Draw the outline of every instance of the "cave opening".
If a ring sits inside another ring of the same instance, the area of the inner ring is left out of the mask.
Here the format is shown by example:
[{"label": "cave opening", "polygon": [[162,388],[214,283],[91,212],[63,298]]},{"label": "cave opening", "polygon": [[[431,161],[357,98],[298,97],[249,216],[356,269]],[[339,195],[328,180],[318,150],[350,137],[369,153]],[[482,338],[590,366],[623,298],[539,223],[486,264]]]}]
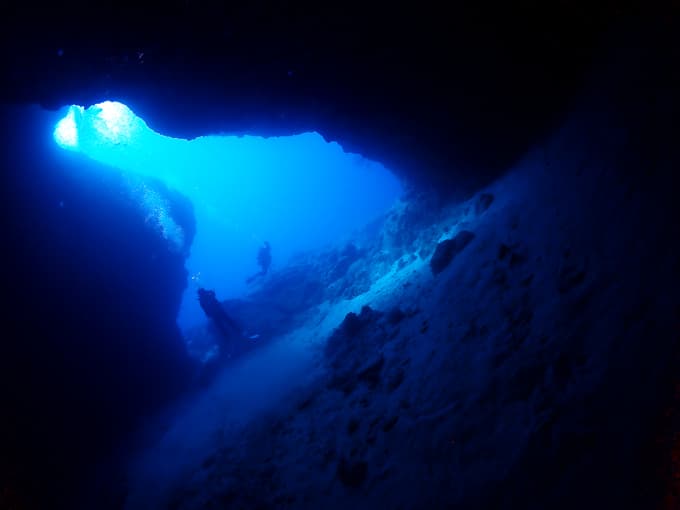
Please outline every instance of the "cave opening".
[{"label": "cave opening", "polygon": [[[130,192],[149,225],[166,240],[170,251],[185,252],[188,280],[177,319],[180,328],[184,333],[206,320],[195,296],[198,287],[213,288],[221,299],[243,297],[254,288],[247,280],[257,269],[256,255],[259,247],[268,242],[272,248],[273,268],[282,267],[298,254],[338,244],[347,240],[352,233],[384,214],[403,193],[403,183],[381,164],[344,151],[338,143],[328,142],[316,132],[268,138],[246,135],[209,135],[190,140],[167,137],[154,131],[127,106],[119,102],[106,101],[87,107],[73,105],[59,111],[61,118],[54,127],[53,137],[58,146],[114,168],[125,176]],[[196,228],[194,239],[188,240],[166,197],[151,184],[157,181],[188,198],[192,205]]]},{"label": "cave opening", "polygon": [[[499,508],[680,508],[680,230],[676,178],[680,162],[680,93],[678,9],[653,3],[457,3],[442,10],[426,5],[297,6],[293,4],[185,2],[77,7],[23,2],[0,17],[4,27],[3,231],[5,328],[0,351],[0,508]],[[195,359],[199,339],[221,342],[196,300],[198,286],[214,290],[228,314],[259,339],[243,336],[237,356]],[[264,241],[272,246],[272,272],[249,285]],[[370,158],[407,179],[408,192],[382,217],[405,183],[377,177],[384,169]],[[373,243],[349,233],[372,216],[376,216]]]}]

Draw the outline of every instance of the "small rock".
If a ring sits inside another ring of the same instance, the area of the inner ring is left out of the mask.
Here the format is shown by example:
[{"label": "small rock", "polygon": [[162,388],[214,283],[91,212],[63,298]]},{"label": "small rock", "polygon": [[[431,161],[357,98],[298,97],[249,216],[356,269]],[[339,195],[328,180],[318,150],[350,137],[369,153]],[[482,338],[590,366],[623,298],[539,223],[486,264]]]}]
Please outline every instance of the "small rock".
[{"label": "small rock", "polygon": [[498,250],[498,259],[502,260],[503,259],[510,253],[510,247],[503,243],[501,243]]},{"label": "small rock", "polygon": [[347,425],[347,431],[349,435],[351,435],[355,433],[359,426],[359,422],[357,419],[353,418],[351,419],[350,419]]},{"label": "small rock", "polygon": [[457,254],[461,252],[474,237],[474,233],[466,230],[462,230],[452,239],[446,240],[439,243],[430,261],[430,265],[432,272],[436,275],[442,272],[450,263]]},{"label": "small rock", "polygon": [[375,387],[379,383],[380,379],[380,374],[385,360],[382,355],[377,359],[369,363],[366,367],[359,371],[357,375],[359,380],[364,382],[371,388]]},{"label": "small rock", "polygon": [[350,337],[356,336],[360,331],[363,325],[357,314],[353,312],[346,313],[346,315],[341,325],[342,330]]},{"label": "small rock", "polygon": [[489,193],[483,193],[478,196],[475,205],[475,214],[479,215],[486,211],[490,206],[494,200],[494,196]]},{"label": "small rock", "polygon": [[513,268],[525,262],[527,257],[523,254],[517,251],[513,251],[510,258],[509,265],[512,269]]},{"label": "small rock", "polygon": [[396,415],[386,421],[383,425],[383,431],[386,432],[390,431],[396,424],[399,420],[399,416]]},{"label": "small rock", "polygon": [[337,390],[342,391],[345,395],[349,395],[353,392],[356,387],[357,381],[355,376],[350,372],[335,373],[329,380],[327,384],[328,388]]},{"label": "small rock", "polygon": [[367,463],[363,461],[354,462],[350,462],[343,458],[338,464],[337,473],[338,479],[347,487],[357,488],[361,486],[365,480],[367,475]]}]

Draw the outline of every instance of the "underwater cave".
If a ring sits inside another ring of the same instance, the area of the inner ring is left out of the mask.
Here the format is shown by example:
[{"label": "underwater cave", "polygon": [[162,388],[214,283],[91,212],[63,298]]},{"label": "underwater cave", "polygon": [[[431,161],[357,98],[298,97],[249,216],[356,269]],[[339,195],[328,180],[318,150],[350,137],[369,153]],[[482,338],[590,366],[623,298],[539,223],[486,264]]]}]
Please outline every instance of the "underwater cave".
[{"label": "underwater cave", "polygon": [[[182,330],[206,320],[195,297],[196,287],[209,287],[224,299],[244,296],[248,288],[247,277],[257,271],[255,255],[265,240],[274,247],[277,265],[285,266],[295,254],[349,241],[351,233],[384,216],[401,195],[400,181],[381,165],[354,154],[346,154],[337,143],[327,144],[318,133],[303,133],[286,137],[265,138],[252,136],[207,136],[189,140],[173,139],[154,132],[124,104],[108,101],[86,108],[71,106],[55,126],[54,138],[58,145],[125,172],[147,223],[151,223],[168,243],[168,250],[186,253],[190,282],[184,295],[178,319]],[[188,240],[172,215],[171,206],[144,178],[156,180],[189,199],[196,224],[193,240]]]},{"label": "underwater cave", "polygon": [[158,7],[143,1],[134,7],[17,8],[0,20],[6,48],[7,88],[2,92],[5,295],[0,361],[0,509],[419,508],[496,509],[622,508],[671,510],[679,507],[680,287],[677,185],[680,89],[678,12],[609,5],[451,5],[447,12],[400,6],[347,8],[189,2]]}]

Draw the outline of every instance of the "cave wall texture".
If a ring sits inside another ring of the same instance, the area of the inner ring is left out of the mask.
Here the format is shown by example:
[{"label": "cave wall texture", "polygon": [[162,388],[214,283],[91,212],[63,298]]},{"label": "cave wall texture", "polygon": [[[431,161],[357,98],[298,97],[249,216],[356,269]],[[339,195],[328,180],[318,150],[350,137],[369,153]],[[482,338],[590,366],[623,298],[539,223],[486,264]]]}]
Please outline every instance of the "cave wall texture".
[{"label": "cave wall texture", "polygon": [[[465,195],[493,179],[558,127],[585,84],[598,83],[597,99],[578,103],[610,116],[612,129],[635,125],[630,141],[661,157],[678,136],[672,125],[679,106],[671,100],[680,82],[677,66],[676,13],[669,9],[656,11],[602,2],[586,6],[564,1],[543,7],[537,2],[447,6],[448,12],[409,7],[271,7],[253,3],[230,5],[198,1],[158,5],[143,2],[127,7],[118,2],[77,9],[56,3],[47,8],[2,6],[3,103],[39,104],[52,110],[71,103],[87,105],[107,99],[125,102],[154,129],[169,136],[193,137],[213,132],[277,135],[315,130],[349,150],[380,161],[418,185]],[[69,481],[51,471],[65,455],[86,466],[92,451],[113,444],[151,402],[162,402],[177,390],[170,375],[190,371],[179,349],[179,335],[172,320],[184,285],[183,259],[179,256],[149,257],[163,251],[156,238],[130,218],[121,230],[120,216],[130,213],[113,176],[92,198],[112,205],[97,221],[75,214],[67,219],[68,232],[40,231],[41,246],[36,246],[32,232],[52,210],[42,205],[67,196],[66,203],[83,199],[67,184],[56,182],[40,191],[31,185],[34,179],[52,179],[49,164],[36,164],[48,149],[41,147],[30,153],[4,151],[2,217],[11,219],[5,242],[14,249],[3,255],[10,306],[3,310],[8,331],[15,331],[3,342],[2,375],[4,412],[15,418],[1,444],[8,474],[41,482],[49,479],[55,491]],[[31,124],[4,117],[5,147],[21,147]],[[629,176],[655,167],[645,161],[621,166]],[[157,360],[153,341],[162,337],[168,360]],[[88,349],[89,340],[114,346],[108,351]],[[74,428],[68,414],[89,416]],[[148,361],[154,357],[155,378],[148,378]],[[84,387],[79,383],[88,376],[99,383]],[[44,462],[36,475],[35,458]],[[127,337],[124,349],[115,340]]]}]

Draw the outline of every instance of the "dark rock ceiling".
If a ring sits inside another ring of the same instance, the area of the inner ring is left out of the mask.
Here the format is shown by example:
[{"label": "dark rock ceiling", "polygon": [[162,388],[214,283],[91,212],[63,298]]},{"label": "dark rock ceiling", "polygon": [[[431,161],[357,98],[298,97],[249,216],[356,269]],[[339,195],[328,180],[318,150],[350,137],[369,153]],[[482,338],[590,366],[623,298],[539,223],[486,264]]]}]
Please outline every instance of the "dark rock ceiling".
[{"label": "dark rock ceiling", "polygon": [[609,2],[581,5],[571,2],[532,2],[464,3],[434,8],[409,4],[351,8],[345,3],[299,7],[246,2],[225,6],[222,2],[188,1],[180,2],[138,2],[130,8],[118,2],[97,2],[95,7],[76,7],[54,2],[50,7],[4,7],[6,99],[12,102],[37,102],[52,109],[71,103],[87,105],[107,99],[125,101],[156,130],[172,136],[193,137],[217,131],[269,135],[315,130],[349,150],[377,159],[417,181],[476,184],[497,174],[558,122],[591,66],[593,54],[613,25],[640,13]]}]

